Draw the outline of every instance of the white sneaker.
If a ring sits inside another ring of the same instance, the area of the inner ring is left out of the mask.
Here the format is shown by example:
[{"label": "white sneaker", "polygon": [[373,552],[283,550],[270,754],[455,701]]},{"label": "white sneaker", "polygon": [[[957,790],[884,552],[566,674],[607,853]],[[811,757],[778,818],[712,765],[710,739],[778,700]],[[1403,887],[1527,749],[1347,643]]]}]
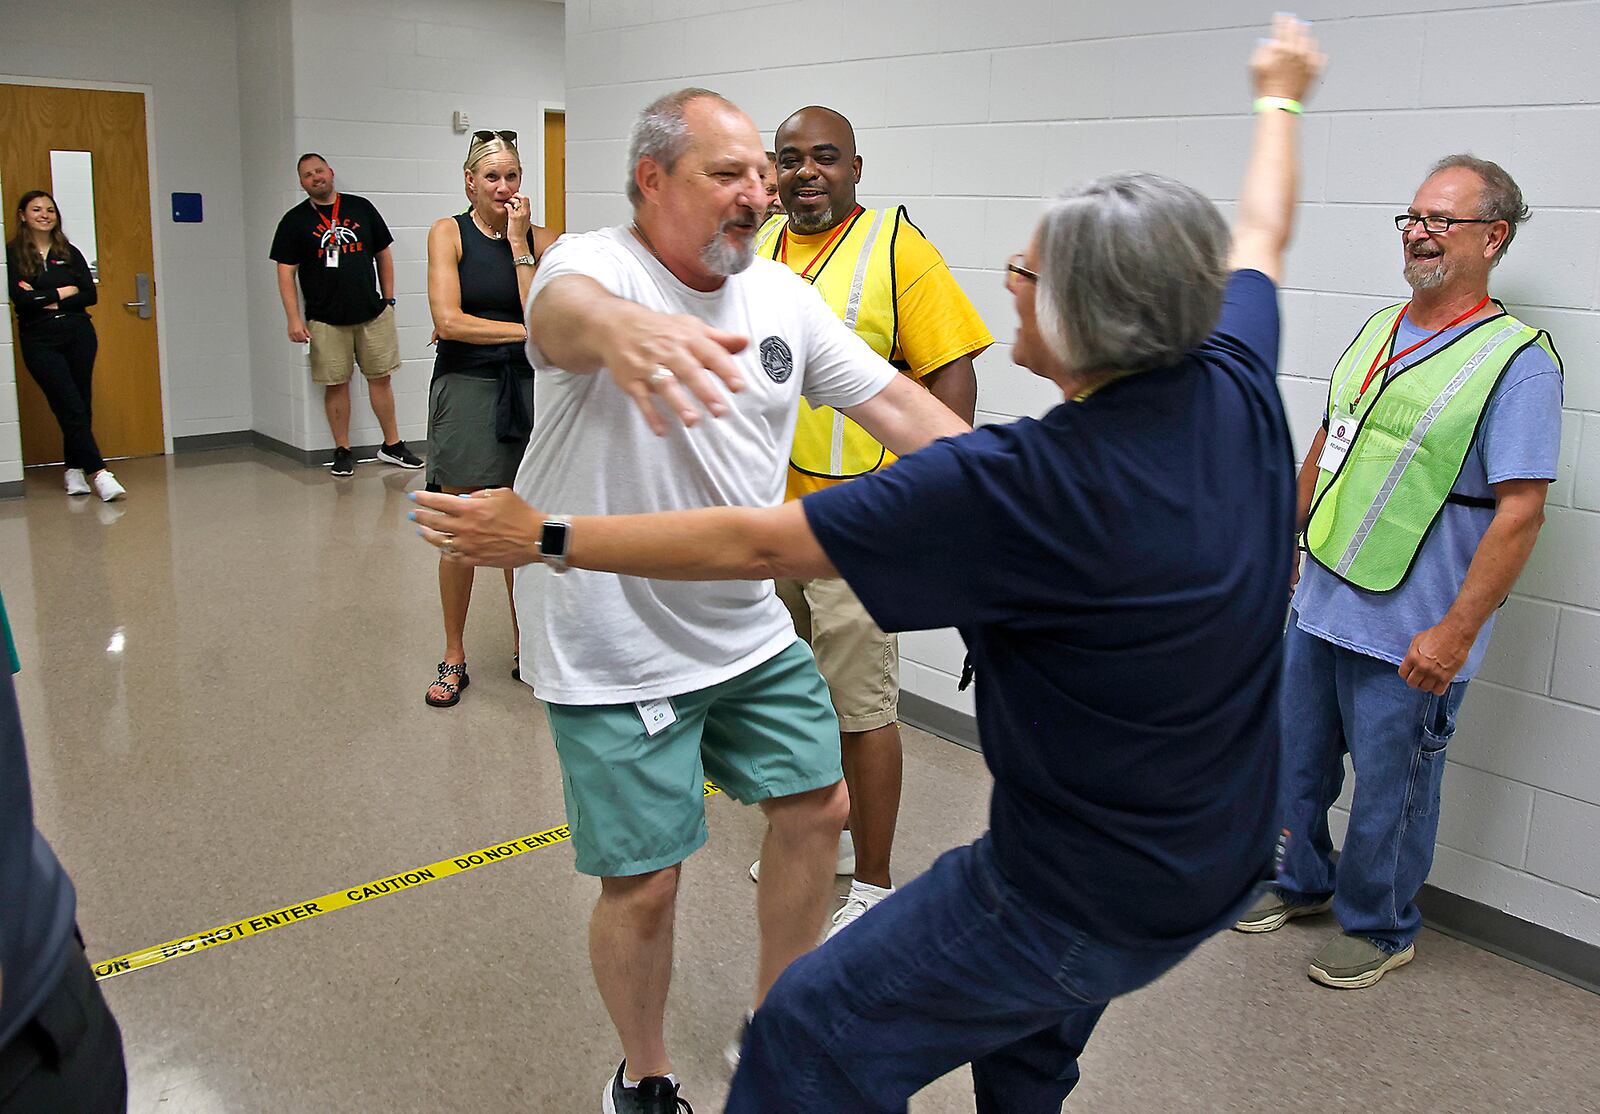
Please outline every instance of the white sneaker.
[{"label": "white sneaker", "polygon": [[[851,831],[847,829],[841,832],[837,855],[835,875],[841,877],[853,876],[856,869],[856,855]],[[750,866],[749,875],[753,882],[759,882],[760,861],[758,860]]]},{"label": "white sneaker", "polygon": [[92,490],[85,477],[84,470],[69,468],[65,470],[65,491],[70,496],[89,495]]},{"label": "white sneaker", "polygon": [[103,502],[111,502],[119,499],[126,494],[126,490],[108,469],[102,469],[94,478],[94,488]]},{"label": "white sneaker", "polygon": [[869,910],[894,892],[894,887],[883,888],[855,881],[840,910],[836,912],[832,918],[832,925],[825,939],[830,939],[842,931],[857,920]]}]

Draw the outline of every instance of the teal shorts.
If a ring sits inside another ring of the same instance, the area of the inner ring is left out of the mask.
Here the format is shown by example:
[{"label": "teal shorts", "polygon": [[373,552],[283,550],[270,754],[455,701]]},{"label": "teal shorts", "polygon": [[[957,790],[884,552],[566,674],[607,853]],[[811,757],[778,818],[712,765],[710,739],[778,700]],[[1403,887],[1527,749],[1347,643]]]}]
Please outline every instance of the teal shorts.
[{"label": "teal shorts", "polygon": [[545,705],[562,770],[566,810],[579,873],[602,877],[633,876],[679,864],[708,840],[702,783],[708,776],[733,798],[747,804],[828,787],[842,780],[838,723],[827,688],[806,645],[797,640],[773,658],[727,681],[670,699],[676,721],[649,736],[637,705]]}]

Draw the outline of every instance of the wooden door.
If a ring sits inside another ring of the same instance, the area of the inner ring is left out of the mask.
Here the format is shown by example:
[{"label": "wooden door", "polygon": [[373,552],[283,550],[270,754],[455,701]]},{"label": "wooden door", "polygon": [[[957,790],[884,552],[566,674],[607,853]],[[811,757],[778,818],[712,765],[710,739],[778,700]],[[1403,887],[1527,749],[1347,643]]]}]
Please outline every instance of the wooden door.
[{"label": "wooden door", "polygon": [[545,226],[560,234],[566,230],[565,217],[565,112],[546,112],[544,119],[544,172]]},{"label": "wooden door", "polygon": [[[98,304],[90,310],[100,342],[94,370],[94,429],[104,457],[162,454],[165,447],[154,300],[153,247],[144,96],[136,93],[0,84],[0,206],[8,240],[15,230],[17,200],[33,188],[54,192],[51,151],[90,152],[97,242]],[[16,373],[24,465],[60,462],[63,455],[61,432],[45,400],[25,368],[19,345],[16,349]],[[86,216],[62,205],[62,227],[70,240]],[[151,312],[148,318],[124,304],[140,300],[141,275]]]}]

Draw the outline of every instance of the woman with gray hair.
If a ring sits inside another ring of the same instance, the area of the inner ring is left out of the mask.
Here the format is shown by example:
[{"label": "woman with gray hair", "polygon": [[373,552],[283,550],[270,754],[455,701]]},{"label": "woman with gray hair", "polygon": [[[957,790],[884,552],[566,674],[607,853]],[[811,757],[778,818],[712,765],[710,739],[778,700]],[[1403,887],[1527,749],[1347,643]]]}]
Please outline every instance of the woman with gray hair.
[{"label": "woman with gray hair", "polygon": [[[429,400],[428,490],[463,495],[485,488],[511,485],[532,429],[532,368],[523,349],[528,339],[522,312],[538,260],[556,237],[550,230],[531,225],[530,200],[520,192],[522,169],[514,131],[475,131],[463,166],[467,211],[435,222],[428,236],[428,295],[438,346]],[[454,707],[470,680],[466,667],[464,631],[473,583],[473,569],[442,561],[438,572],[446,641],[436,680],[429,687],[424,700],[432,707]]]},{"label": "woman with gray hair", "polygon": [[[1304,26],[1282,16],[1254,56],[1256,134],[1231,243],[1216,208],[1188,186],[1151,175],[1116,175],[1070,191],[1049,206],[1030,244],[1005,270],[1020,318],[1013,358],[1062,389],[1063,402],[1044,415],[941,440],[880,472],[781,506],[571,518],[564,531],[566,565],[665,580],[843,576],[885,631],[958,628],[976,676],[978,736],[994,779],[990,832],[953,852],[824,945],[790,964],[752,1018],[726,1110],[734,1113],[903,1112],[912,1092],[970,1062],[980,1114],[1055,1114],[1078,1078],[1077,1058],[1107,1004],[1168,972],[1242,908],[1273,849],[1283,617],[1292,553],[1294,458],[1275,377],[1279,332],[1276,286],[1293,217],[1299,104],[1323,63]],[[476,562],[514,565],[536,561],[543,511],[497,495],[455,508],[431,499],[415,514],[429,540]]]}]

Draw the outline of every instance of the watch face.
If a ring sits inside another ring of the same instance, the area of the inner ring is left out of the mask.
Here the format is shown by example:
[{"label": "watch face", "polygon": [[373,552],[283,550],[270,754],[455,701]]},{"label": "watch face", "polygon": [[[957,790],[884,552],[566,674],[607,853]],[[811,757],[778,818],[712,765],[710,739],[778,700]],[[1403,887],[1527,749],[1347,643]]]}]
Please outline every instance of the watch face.
[{"label": "watch face", "polygon": [[557,521],[548,521],[543,524],[540,546],[540,553],[547,557],[565,557],[568,543],[569,527],[568,523]]}]

